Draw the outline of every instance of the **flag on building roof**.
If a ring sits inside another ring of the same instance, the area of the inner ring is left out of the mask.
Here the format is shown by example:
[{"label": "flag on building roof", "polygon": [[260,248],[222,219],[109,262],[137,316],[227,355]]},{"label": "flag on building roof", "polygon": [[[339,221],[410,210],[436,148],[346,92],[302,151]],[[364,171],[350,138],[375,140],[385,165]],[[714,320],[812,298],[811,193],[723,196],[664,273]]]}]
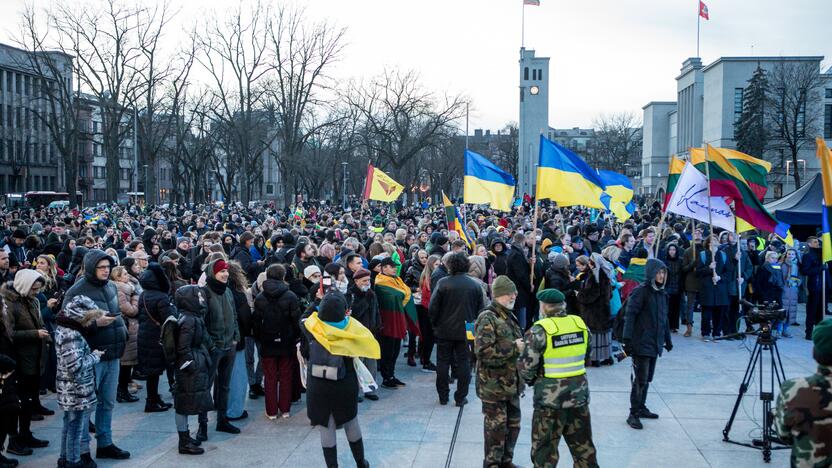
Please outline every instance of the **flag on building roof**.
[{"label": "flag on building roof", "polygon": [[464,177],[464,203],[477,204],[487,204],[493,209],[510,212],[514,194],[516,181],[512,175],[504,171],[482,155],[469,150],[465,150]]},{"label": "flag on building roof", "polygon": [[368,164],[367,176],[365,182],[363,195],[365,200],[375,200],[387,202],[393,202],[399,197],[405,187],[397,182],[388,175],[379,169],[374,167],[372,164]]},{"label": "flag on building roof", "polygon": [[601,201],[607,209],[617,217],[618,221],[622,222],[631,217],[634,211],[634,204],[632,202],[634,192],[632,183],[627,176],[613,171],[599,170],[598,173],[602,182],[605,186],[605,189],[601,196]]},{"label": "flag on building roof", "polygon": [[829,262],[832,258],[832,236],[830,233],[829,219],[828,219],[830,207],[832,207],[832,151],[827,147],[823,138],[817,136],[816,140],[817,150],[817,156],[820,160],[821,164],[821,174],[824,196],[822,211],[822,259],[824,263]]},{"label": "flag on building roof", "polygon": [[[724,157],[738,170],[748,184],[759,200],[763,200],[768,188],[767,175],[771,169],[771,164],[766,161],[735,150],[720,148],[719,150]],[[700,171],[704,171],[704,150],[700,148],[691,148],[691,161]]]},{"label": "flag on building roof", "polygon": [[707,20],[709,20],[709,14],[707,5],[702,1],[700,0],[699,3],[699,16]]},{"label": "flag on building roof", "polygon": [[733,200],[735,215],[754,227],[768,232],[772,232],[783,238],[788,236],[789,225],[777,221],[765,208],[737,168],[727,159],[720,148],[714,148],[707,144],[707,152],[704,156],[710,179],[711,195],[727,197]]},{"label": "flag on building roof", "polygon": [[459,235],[461,240],[463,240],[468,246],[472,248],[474,247],[473,238],[467,233],[465,224],[458,210],[448,197],[442,192],[444,206],[446,217],[447,227],[449,231],[456,231]]},{"label": "flag on building roof", "polygon": [[665,210],[670,199],[675,189],[686,162],[672,154],[669,166],[668,173],[668,177],[665,194],[663,210]]},{"label": "flag on building roof", "polygon": [[605,187],[599,175],[584,161],[572,151],[552,141],[541,135],[539,159],[537,174],[537,199],[549,199],[555,202],[560,206],[569,206],[580,205],[603,209],[607,209],[600,200]]}]

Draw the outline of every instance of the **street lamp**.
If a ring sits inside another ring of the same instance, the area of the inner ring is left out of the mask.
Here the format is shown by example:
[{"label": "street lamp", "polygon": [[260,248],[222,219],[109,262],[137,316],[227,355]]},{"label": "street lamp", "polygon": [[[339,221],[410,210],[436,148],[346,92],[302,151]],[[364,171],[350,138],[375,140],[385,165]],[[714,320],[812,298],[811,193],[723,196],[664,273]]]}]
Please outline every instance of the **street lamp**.
[{"label": "street lamp", "polygon": [[347,168],[348,162],[344,161],[342,162],[343,172],[342,197],[342,201],[343,209],[346,210],[347,206],[346,185],[347,187]]},{"label": "street lamp", "polygon": [[148,183],[148,166],[149,165],[145,164],[143,165],[144,169],[144,185],[145,183],[143,190],[145,203],[149,202],[148,201],[148,195],[147,191]]}]

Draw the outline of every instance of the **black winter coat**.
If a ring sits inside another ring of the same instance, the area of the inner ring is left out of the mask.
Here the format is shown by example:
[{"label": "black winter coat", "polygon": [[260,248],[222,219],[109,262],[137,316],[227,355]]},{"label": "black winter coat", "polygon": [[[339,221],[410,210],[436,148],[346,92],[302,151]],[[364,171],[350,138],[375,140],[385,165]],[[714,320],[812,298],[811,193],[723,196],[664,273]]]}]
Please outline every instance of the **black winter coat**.
[{"label": "black winter coat", "polygon": [[245,349],[245,338],[253,336],[252,333],[252,311],[245,293],[241,291],[237,291],[229,287],[233,295],[237,322],[240,336],[240,339],[236,346],[236,351],[241,351]]},{"label": "black winter coat", "polygon": [[375,293],[372,288],[365,292],[362,291],[353,284],[348,291],[347,295],[347,299],[351,312],[351,317],[356,319],[372,332],[377,333],[380,326],[380,316],[377,299]]},{"label": "black winter coat", "polygon": [[[311,364],[307,369],[307,386],[306,399],[307,415],[312,426],[326,426],[331,415],[337,425],[341,425],[357,417],[357,398],[359,386],[352,358],[344,357],[342,365],[345,369],[345,377],[339,380],[329,380],[315,377],[311,375]],[[310,357],[309,348],[316,339],[301,325],[306,340],[302,340],[301,353],[308,361]]]},{"label": "black winter coat", "polygon": [[[6,379],[0,378],[0,417],[6,418],[13,417],[5,413],[19,410],[19,403],[17,391],[15,374],[14,373]],[[6,326],[2,321],[2,317],[0,317],[0,375],[15,371],[16,367],[16,363],[13,358],[14,354],[14,343],[6,330]]]},{"label": "black winter coat", "polygon": [[459,340],[463,341],[467,339],[465,322],[474,323],[480,311],[484,309],[483,290],[479,283],[464,273],[458,273],[442,279],[436,284],[436,289],[432,290],[429,308],[430,321],[436,338],[450,340]]},{"label": "black winter coat", "polygon": [[513,246],[506,255],[506,264],[507,270],[504,274],[512,280],[517,288],[517,296],[514,308],[515,312],[527,307],[532,303],[532,291],[530,281],[531,274],[529,262],[522,250],[522,247]]},{"label": "black winter coat", "polygon": [[729,293],[728,289],[730,270],[727,264],[728,257],[725,252],[718,251],[716,255],[716,273],[720,278],[716,285],[713,281],[713,273],[710,267],[712,256],[710,251],[697,250],[696,273],[700,281],[700,288],[698,296],[700,304],[707,307],[714,306],[727,306],[729,303]]},{"label": "black winter coat", "polygon": [[176,315],[175,307],[171,303],[168,293],[170,289],[169,282],[160,265],[152,262],[141,276],[140,281],[143,291],[139,299],[138,309],[139,329],[137,337],[139,368],[148,375],[160,375],[168,368],[160,342],[161,326],[169,315]]},{"label": "black winter coat", "polygon": [[257,277],[262,269],[258,263],[254,261],[248,248],[243,245],[238,245],[232,253],[231,258],[232,260],[237,261],[245,272],[250,283],[256,282]]},{"label": "black winter coat", "polygon": [[[204,298],[201,302],[197,295],[198,288],[193,287],[190,294],[184,294],[177,296],[178,309],[181,313],[177,336],[177,355],[175,376],[174,405],[176,413],[187,415],[193,415],[213,410],[209,372],[212,364],[208,348],[211,343],[208,337],[204,320],[205,309]],[[190,365],[184,369],[179,369],[186,361],[191,361]]]},{"label": "black winter coat", "polygon": [[577,299],[581,316],[590,331],[603,333],[610,329],[612,325],[611,321],[610,302],[611,289],[609,279],[604,272],[600,272],[599,277],[599,281],[597,281],[591,271],[587,270],[581,280],[578,292]]},{"label": "black winter coat", "polygon": [[111,258],[101,250],[92,249],[83,257],[85,275],[78,279],[66,293],[62,304],[62,308],[69,304],[75,296],[82,295],[86,296],[93,300],[99,308],[115,318],[112,323],[104,327],[98,327],[94,321],[90,322],[84,335],[91,349],[106,351],[100,359],[104,361],[120,358],[123,354],[127,341],[128,335],[127,328],[121,314],[118,302],[118,294],[116,286],[110,280],[102,282],[96,279],[95,273],[97,264],[103,259],[109,259],[112,267],[113,262]]},{"label": "black winter coat", "polygon": [[668,344],[672,345],[670,330],[668,324],[668,296],[664,290],[656,290],[651,283],[662,264],[659,260],[649,259],[645,268],[645,282],[633,290],[627,300],[623,337],[622,342],[629,342],[633,355],[652,357],[662,356],[662,347]]},{"label": "black winter coat", "polygon": [[262,285],[262,290],[255,299],[252,320],[253,336],[260,345],[260,357],[291,356],[295,354],[295,347],[300,337],[299,319],[301,315],[300,302],[298,298],[290,289],[286,282],[273,279],[266,279]]}]

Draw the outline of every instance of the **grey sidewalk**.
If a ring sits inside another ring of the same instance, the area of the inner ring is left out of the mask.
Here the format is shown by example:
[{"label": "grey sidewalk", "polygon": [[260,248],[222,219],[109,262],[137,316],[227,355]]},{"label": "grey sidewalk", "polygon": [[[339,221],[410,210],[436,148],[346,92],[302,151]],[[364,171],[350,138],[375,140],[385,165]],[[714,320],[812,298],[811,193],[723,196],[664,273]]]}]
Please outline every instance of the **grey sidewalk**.
[{"label": "grey sidewalk", "polygon": [[[697,336],[687,338],[674,334],[675,350],[660,357],[647,405],[662,417],[655,421],[645,421],[645,430],[635,431],[625,424],[629,403],[629,360],[614,366],[589,370],[593,432],[602,467],[726,467],[735,468],[764,466],[760,451],[722,442],[722,430],[732,409],[754,340],[705,343]],[[198,467],[259,466],[324,467],[318,433],[308,425],[303,404],[294,405],[290,420],[268,421],[264,416],[264,399],[248,401],[249,419],[241,422],[242,434],[235,436],[215,433],[211,424],[205,456],[184,456],[177,454],[173,413],[143,414],[143,402],[115,405],[114,442],[134,455],[129,461],[114,463],[103,461],[99,466],[150,467]],[[453,405],[439,406],[434,386],[435,376],[407,366],[402,356],[397,371],[408,386],[397,390],[380,390],[380,401],[360,403],[359,416],[371,467],[444,467],[458,411]],[[472,382],[453,456],[453,467],[482,467],[482,417]],[[814,372],[810,342],[804,340],[802,330],[793,329],[795,337],[778,341],[788,378]],[[50,448],[36,450],[32,457],[18,457],[23,467],[55,466],[62,418],[59,413],[32,426],[37,437],[50,439]],[[733,439],[745,441],[758,436],[762,410],[755,383],[740,408],[731,435]],[[532,408],[531,391],[522,400],[523,420],[515,462],[528,467]],[[340,466],[354,466],[345,437],[339,432]],[[771,467],[788,466],[788,450],[774,452]],[[572,466],[567,446],[561,441],[561,466]],[[49,408],[58,409],[53,397],[44,402]],[[162,398],[171,399],[165,391]]]}]

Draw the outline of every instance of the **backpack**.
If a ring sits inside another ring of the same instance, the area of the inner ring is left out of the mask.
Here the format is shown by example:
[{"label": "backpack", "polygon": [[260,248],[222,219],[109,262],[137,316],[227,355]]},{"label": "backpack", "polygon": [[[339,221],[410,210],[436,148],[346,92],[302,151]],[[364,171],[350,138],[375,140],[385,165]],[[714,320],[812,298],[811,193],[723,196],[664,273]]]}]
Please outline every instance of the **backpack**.
[{"label": "backpack", "polygon": [[177,338],[179,326],[179,322],[178,318],[171,314],[161,325],[160,340],[160,344],[162,348],[165,360],[169,366],[174,366],[176,362],[176,358]]},{"label": "backpack", "polygon": [[617,341],[622,341],[624,334],[624,328],[626,316],[627,304],[629,297],[625,300],[624,300],[618,313],[613,320],[613,328],[612,332],[613,338]]}]

